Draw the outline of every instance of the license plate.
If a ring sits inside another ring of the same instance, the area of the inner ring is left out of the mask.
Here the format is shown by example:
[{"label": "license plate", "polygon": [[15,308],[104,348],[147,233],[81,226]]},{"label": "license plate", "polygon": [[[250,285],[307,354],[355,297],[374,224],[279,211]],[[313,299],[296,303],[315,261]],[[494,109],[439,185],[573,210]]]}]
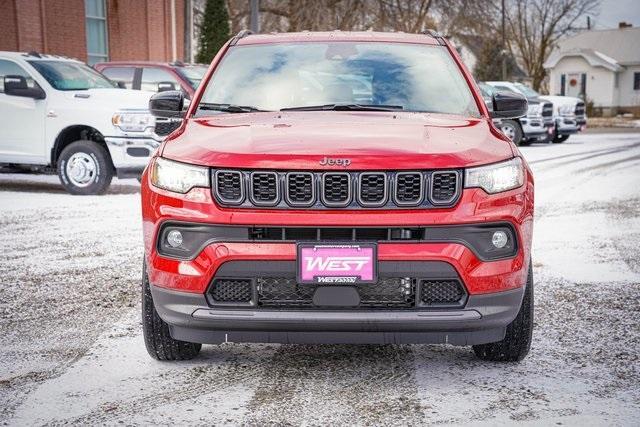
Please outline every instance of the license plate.
[{"label": "license plate", "polygon": [[299,243],[297,249],[297,281],[301,284],[364,284],[377,282],[377,244],[344,244],[340,243],[332,244]]}]

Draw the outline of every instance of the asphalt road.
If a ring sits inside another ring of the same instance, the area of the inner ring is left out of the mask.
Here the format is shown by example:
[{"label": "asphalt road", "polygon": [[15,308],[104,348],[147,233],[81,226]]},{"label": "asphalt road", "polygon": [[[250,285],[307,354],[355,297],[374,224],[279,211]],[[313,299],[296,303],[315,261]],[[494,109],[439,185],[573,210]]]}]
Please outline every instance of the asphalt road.
[{"label": "asphalt road", "polygon": [[204,347],[199,359],[182,363],[162,363],[151,360],[144,351],[139,314],[139,280],[142,258],[138,184],[134,181],[116,181],[108,195],[97,197],[75,197],[65,194],[53,176],[0,175],[0,424],[17,425],[50,424],[344,424],[411,424],[434,423],[505,425],[518,421],[536,425],[636,425],[640,415],[640,148],[640,133],[581,135],[559,145],[537,145],[521,149],[535,171],[537,204],[533,258],[536,284],[536,311],[533,349],[521,364],[486,363],[475,359],[470,348],[425,345],[335,346],[230,344]]}]

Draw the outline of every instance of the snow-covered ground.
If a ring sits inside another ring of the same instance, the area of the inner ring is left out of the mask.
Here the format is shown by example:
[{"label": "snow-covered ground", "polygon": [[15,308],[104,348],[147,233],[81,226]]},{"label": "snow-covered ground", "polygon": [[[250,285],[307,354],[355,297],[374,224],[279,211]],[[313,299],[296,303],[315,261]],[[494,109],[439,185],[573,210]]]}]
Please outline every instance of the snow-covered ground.
[{"label": "snow-covered ground", "polygon": [[108,196],[78,198],[65,194],[53,176],[0,175],[0,425],[69,424],[407,424],[436,423],[506,425],[516,421],[538,425],[637,425],[640,410],[640,133],[580,135],[561,145],[538,145],[521,149],[535,171],[537,214],[533,255],[536,281],[536,324],[532,352],[522,363],[507,365],[477,361],[469,348],[421,345],[405,346],[335,346],[231,344],[204,347],[199,359],[183,363],[159,363],[146,355],[140,329],[138,293],[142,257],[138,184],[134,181],[115,181]]}]

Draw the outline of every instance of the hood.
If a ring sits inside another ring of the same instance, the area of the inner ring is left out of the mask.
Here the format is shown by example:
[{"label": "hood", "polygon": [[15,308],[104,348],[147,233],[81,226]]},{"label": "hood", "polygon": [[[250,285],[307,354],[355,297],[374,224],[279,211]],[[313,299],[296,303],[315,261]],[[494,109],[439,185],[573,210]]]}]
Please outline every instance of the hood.
[{"label": "hood", "polygon": [[324,166],[320,164],[325,157],[350,160],[349,170],[456,168],[496,162],[513,156],[510,143],[494,135],[486,119],[466,118],[444,115],[412,113],[362,112],[268,112],[270,113],[223,114],[213,117],[189,119],[181,133],[163,146],[162,156],[179,161],[215,167],[277,169],[304,169],[309,170],[346,169],[342,166]]},{"label": "hood", "polygon": [[106,109],[115,111],[124,109],[129,110],[138,110],[142,109],[147,110],[150,97],[155,93],[153,92],[114,88],[104,88],[100,89],[92,89],[77,91],[71,91],[65,92],[65,97],[70,100],[76,100],[94,108]]},{"label": "hood", "polygon": [[564,96],[559,96],[543,95],[539,98],[551,102],[556,106],[564,105],[575,106],[579,102],[584,102],[579,98]]}]

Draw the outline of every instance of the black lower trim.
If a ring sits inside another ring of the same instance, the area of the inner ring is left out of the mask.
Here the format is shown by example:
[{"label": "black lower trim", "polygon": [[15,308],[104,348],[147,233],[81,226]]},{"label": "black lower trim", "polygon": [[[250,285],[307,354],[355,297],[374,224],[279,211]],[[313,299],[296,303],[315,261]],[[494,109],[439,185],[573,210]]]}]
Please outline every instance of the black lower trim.
[{"label": "black lower trim", "polygon": [[116,172],[118,179],[135,178],[140,178],[143,172],[145,167],[143,166],[139,166],[141,167],[119,168],[116,171]]},{"label": "black lower trim", "polygon": [[210,308],[204,295],[173,291],[151,286],[155,308],[162,319],[170,325],[171,335],[176,339],[191,342],[216,344],[227,341],[242,342],[323,343],[448,343],[458,345],[472,345],[498,341],[503,338],[507,326],[516,316],[522,302],[525,287],[503,292],[470,296],[464,309],[421,312],[415,311],[293,311],[271,310],[235,310]]}]

